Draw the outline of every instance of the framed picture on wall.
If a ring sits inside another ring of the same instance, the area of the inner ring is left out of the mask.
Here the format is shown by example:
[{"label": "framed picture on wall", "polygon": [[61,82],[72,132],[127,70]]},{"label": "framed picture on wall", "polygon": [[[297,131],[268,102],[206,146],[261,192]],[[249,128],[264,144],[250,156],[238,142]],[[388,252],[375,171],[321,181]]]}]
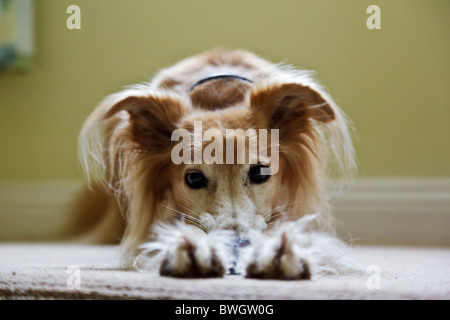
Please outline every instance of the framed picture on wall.
[{"label": "framed picture on wall", "polygon": [[33,0],[0,0],[0,71],[11,70],[28,70],[31,64],[34,48],[34,30],[33,21],[34,15],[33,4]]}]

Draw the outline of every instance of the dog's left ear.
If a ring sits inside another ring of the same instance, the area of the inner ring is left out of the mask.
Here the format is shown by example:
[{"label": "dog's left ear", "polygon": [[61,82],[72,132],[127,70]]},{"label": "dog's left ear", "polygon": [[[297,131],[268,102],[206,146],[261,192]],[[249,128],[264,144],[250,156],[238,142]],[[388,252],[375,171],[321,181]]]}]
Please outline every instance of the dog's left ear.
[{"label": "dog's left ear", "polygon": [[309,128],[308,124],[313,120],[322,123],[327,123],[335,120],[336,116],[329,102],[324,99],[321,94],[310,87],[295,83],[287,83],[283,84],[278,84],[254,90],[250,95],[250,104],[260,125],[267,128],[278,129],[281,131],[293,133],[302,131],[302,128]]},{"label": "dog's left ear", "polygon": [[105,120],[116,117],[122,111],[126,111],[129,116],[127,131],[128,131],[127,138],[133,141],[148,151],[161,152],[167,149],[171,142],[171,134],[177,128],[177,124],[187,111],[188,107],[181,100],[168,96],[149,95],[144,97],[136,96],[130,96],[118,102],[110,108],[104,117]]}]

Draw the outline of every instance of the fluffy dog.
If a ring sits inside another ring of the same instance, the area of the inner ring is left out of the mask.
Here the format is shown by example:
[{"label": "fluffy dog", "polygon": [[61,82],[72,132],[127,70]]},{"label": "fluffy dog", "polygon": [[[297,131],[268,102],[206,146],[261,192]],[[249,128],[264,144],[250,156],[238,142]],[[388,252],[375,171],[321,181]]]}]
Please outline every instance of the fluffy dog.
[{"label": "fluffy dog", "polygon": [[[124,263],[142,268],[157,267],[162,275],[181,277],[219,277],[228,273],[243,274],[248,277],[282,279],[306,279],[323,270],[339,270],[343,249],[340,242],[332,236],[333,225],[326,181],[331,177],[349,178],[354,168],[354,153],[345,115],[308,72],[269,62],[249,52],[214,50],[184,60],[158,73],[150,83],[134,86],[106,98],[89,117],[82,128],[79,145],[81,162],[89,181],[114,195],[125,222],[125,228],[121,242],[124,249]],[[118,235],[111,228],[112,212],[96,232],[107,236]],[[182,140],[178,129],[191,135]],[[256,149],[250,147],[252,141],[258,141]],[[201,125],[200,137],[195,127]],[[234,135],[227,135],[229,129],[234,130]],[[242,141],[245,148],[237,147]]]}]

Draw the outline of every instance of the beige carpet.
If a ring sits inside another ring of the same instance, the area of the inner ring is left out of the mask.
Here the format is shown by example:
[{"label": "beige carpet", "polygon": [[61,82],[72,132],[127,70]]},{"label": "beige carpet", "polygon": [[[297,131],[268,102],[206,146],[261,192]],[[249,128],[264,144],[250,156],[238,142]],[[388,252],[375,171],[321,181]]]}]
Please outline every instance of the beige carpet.
[{"label": "beige carpet", "polygon": [[[93,246],[50,244],[0,244],[0,298],[5,299],[265,299],[413,299],[450,299],[450,249],[435,248],[383,247],[356,247],[349,250],[349,256],[362,266],[364,271],[358,275],[328,276],[314,279],[310,281],[278,281],[245,279],[239,276],[229,276],[219,279],[177,279],[162,277],[154,273],[121,270],[117,268],[118,248],[111,246]],[[376,282],[379,270],[380,281]]]}]

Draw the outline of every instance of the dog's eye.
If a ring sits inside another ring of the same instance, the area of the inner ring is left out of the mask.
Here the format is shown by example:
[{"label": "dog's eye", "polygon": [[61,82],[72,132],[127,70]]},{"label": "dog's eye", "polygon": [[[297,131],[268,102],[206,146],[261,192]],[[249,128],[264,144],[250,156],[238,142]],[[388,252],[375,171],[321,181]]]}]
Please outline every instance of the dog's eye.
[{"label": "dog's eye", "polygon": [[185,176],[185,181],[187,185],[188,186],[193,189],[198,189],[203,188],[207,186],[207,180],[205,176],[200,172],[187,172]]},{"label": "dog's eye", "polygon": [[[270,177],[270,175],[264,174],[270,172],[270,168],[268,166],[262,165],[258,165],[251,167],[251,168],[249,172],[249,178],[252,183],[259,184],[266,182]],[[262,170],[264,167],[264,171]]]}]

